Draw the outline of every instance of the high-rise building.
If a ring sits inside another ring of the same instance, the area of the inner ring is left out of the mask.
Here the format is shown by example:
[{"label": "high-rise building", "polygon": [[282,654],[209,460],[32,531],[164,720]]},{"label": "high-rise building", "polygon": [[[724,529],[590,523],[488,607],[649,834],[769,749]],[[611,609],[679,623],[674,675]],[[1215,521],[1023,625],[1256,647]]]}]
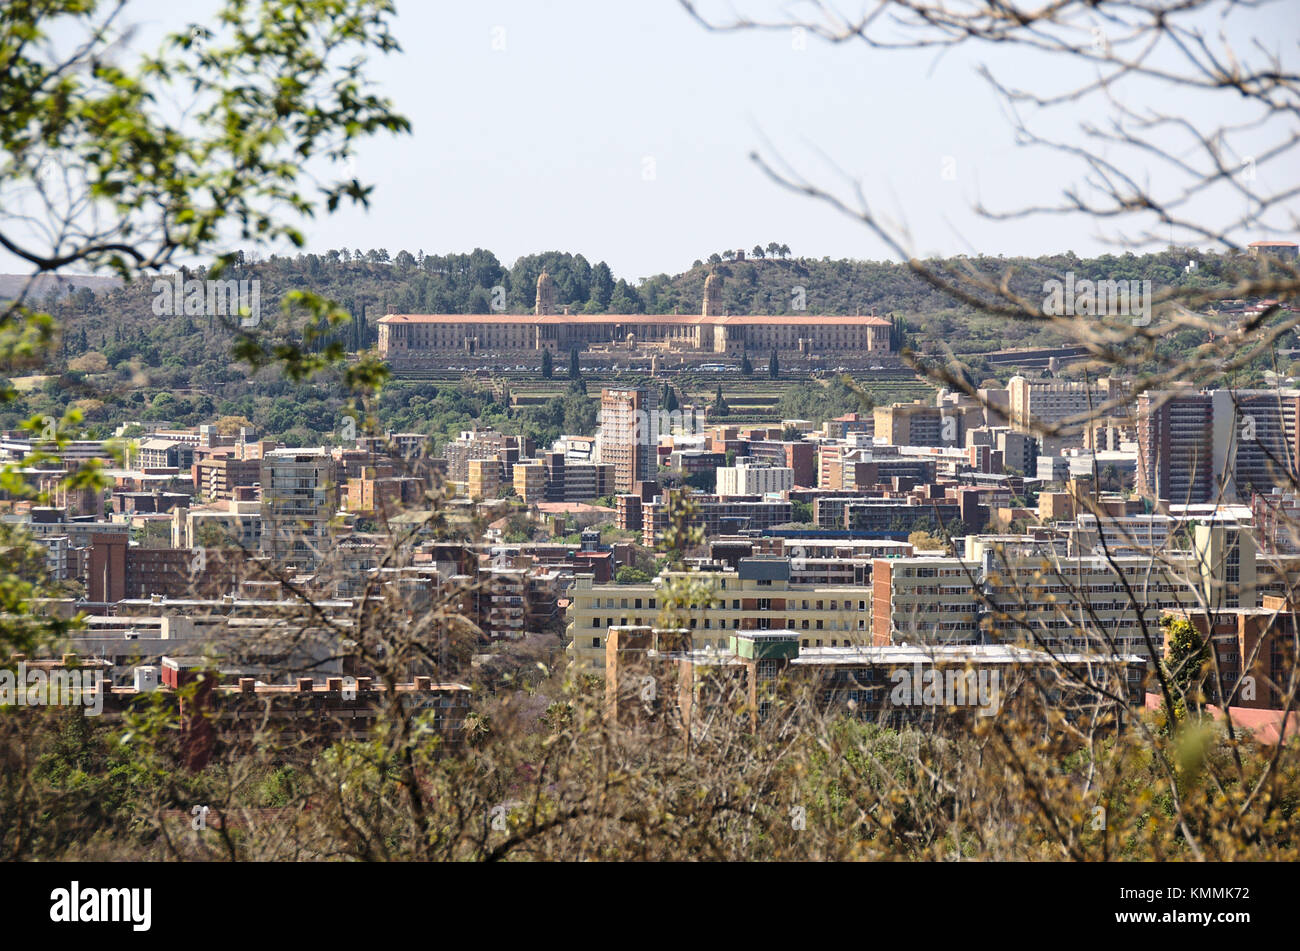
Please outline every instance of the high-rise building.
[{"label": "high-rise building", "polygon": [[261,459],[262,517],[264,550],[271,554],[277,567],[310,570],[318,565],[328,547],[330,520],[338,510],[338,495],[334,460],[324,448],[285,448],[266,453]]},{"label": "high-rise building", "polygon": [[1253,492],[1266,493],[1277,487],[1289,489],[1293,487],[1300,455],[1300,390],[1280,389],[1273,390],[1230,391],[1230,404],[1234,407],[1228,456],[1232,464],[1234,498],[1249,499]]},{"label": "high-rise building", "polygon": [[599,462],[614,465],[616,491],[622,493],[633,492],[635,483],[654,481],[657,473],[657,452],[659,421],[659,390],[653,387],[602,389],[600,427]]},{"label": "high-rise building", "polygon": [[[1126,412],[1119,406],[1114,406],[1102,413],[1100,408],[1119,399],[1129,390],[1127,381],[1103,377],[1093,383],[1063,381],[1055,379],[1030,380],[1020,375],[1008,380],[1008,413],[1012,428],[1020,432],[1035,433],[1043,444],[1043,455],[1056,455],[1063,446],[1083,446],[1086,420],[1125,421]],[[1040,429],[1061,424],[1067,420],[1074,420],[1055,435],[1043,435]]]},{"label": "high-rise building", "polygon": [[1164,503],[1195,504],[1222,501],[1232,502],[1293,484],[1300,452],[1300,390],[1199,391],[1190,390],[1146,392],[1138,397],[1138,490]]},{"label": "high-rise building", "polygon": [[450,481],[463,484],[467,482],[469,477],[469,461],[476,459],[485,459],[498,457],[499,453],[506,448],[508,437],[501,433],[491,429],[479,430],[475,429],[462,432],[457,439],[448,442],[443,449],[443,455],[448,461],[447,477]]},{"label": "high-rise building", "polygon": [[911,403],[897,403],[887,407],[877,407],[874,411],[874,435],[891,445],[900,446],[937,446],[962,444],[961,415],[958,410],[925,404],[918,400]]},{"label": "high-rise building", "polygon": [[1254,608],[1257,602],[1256,580],[1257,576],[1256,541],[1251,529],[1233,521],[1213,520],[1193,524],[1192,541],[1193,551],[1198,562],[1204,606],[1214,613],[1223,609]]},{"label": "high-rise building", "polygon": [[1203,503],[1215,498],[1214,448],[1215,442],[1215,414],[1212,397],[1207,393],[1191,390],[1184,392],[1144,392],[1138,396],[1138,438],[1139,448],[1137,486],[1139,492],[1155,499],[1177,503]]},{"label": "high-rise building", "polygon": [[470,499],[494,499],[498,496],[502,483],[503,466],[500,457],[495,456],[488,458],[468,460],[467,494]]}]

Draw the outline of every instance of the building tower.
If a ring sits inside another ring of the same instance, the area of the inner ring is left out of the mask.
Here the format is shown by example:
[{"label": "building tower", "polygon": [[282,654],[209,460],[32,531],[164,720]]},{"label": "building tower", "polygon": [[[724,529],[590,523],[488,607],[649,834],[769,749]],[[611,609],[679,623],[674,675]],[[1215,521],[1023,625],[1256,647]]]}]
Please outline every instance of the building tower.
[{"label": "building tower", "polygon": [[711,273],[707,276],[704,286],[704,293],[702,313],[703,317],[721,316],[723,312],[721,295],[722,291],[722,277],[716,273]]},{"label": "building tower", "polygon": [[538,277],[536,288],[535,316],[555,314],[555,287],[552,279],[544,269]]},{"label": "building tower", "polygon": [[653,482],[657,474],[659,424],[658,403],[659,391],[655,386],[601,390],[599,462],[614,466],[615,490],[620,493],[634,492],[636,482]]},{"label": "building tower", "polygon": [[262,550],[271,555],[277,568],[311,571],[317,567],[324,553],[331,548],[331,520],[338,508],[338,498],[335,461],[324,448],[282,448],[263,454],[260,467],[262,530]]}]

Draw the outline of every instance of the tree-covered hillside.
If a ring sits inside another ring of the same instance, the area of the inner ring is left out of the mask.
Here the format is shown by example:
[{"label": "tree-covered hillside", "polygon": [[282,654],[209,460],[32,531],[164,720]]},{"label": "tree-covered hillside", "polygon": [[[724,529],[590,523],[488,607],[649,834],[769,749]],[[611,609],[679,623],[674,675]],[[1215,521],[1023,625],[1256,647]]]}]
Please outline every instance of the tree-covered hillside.
[{"label": "tree-covered hillside", "polygon": [[[723,306],[732,313],[878,314],[905,318],[909,344],[922,352],[952,348],[977,381],[992,371],[980,355],[1007,347],[1059,344],[1051,330],[978,312],[924,282],[902,263],[797,258],[773,243],[760,259],[751,252],[743,260],[734,252],[709,255],[679,275],[659,275],[634,283],[579,255],[551,252],[521,257],[508,268],[487,250],[441,256],[380,249],[242,260],[222,277],[260,281],[260,321],[254,333],[286,344],[303,345],[303,319],[280,310],[290,291],[309,291],[340,302],[353,318],[305,347],[318,350],[334,339],[350,352],[371,348],[377,340],[377,320],[386,313],[489,313],[496,297],[510,313],[528,313],[533,307],[537,277],[544,268],[555,282],[557,304],[575,312],[698,313],[706,276],[713,270],[723,277]],[[187,426],[219,416],[246,420],[265,436],[307,441],[339,429],[342,406],[323,396],[329,381],[300,385],[269,373],[252,375],[230,355],[239,329],[218,317],[156,315],[154,283],[148,280],[97,292],[85,287],[54,292],[42,302],[63,328],[59,364],[43,368],[50,377],[5,407],[0,427],[11,428],[32,415],[60,415],[69,404],[80,408],[90,432],[98,434],[125,420],[163,420]],[[1043,281],[1073,272],[1077,280],[1150,280],[1154,290],[1173,285],[1226,288],[1228,271],[1241,263],[1233,257],[1172,250],[1155,254],[1080,259],[1071,254],[1035,259],[974,258],[935,262],[951,273],[970,268],[989,277],[1011,273],[1011,287],[1032,300],[1041,298]],[[444,434],[472,421],[500,422],[512,411],[492,395],[477,396],[409,392],[387,396],[379,405],[381,425]],[[540,436],[582,423],[579,399],[524,411]],[[1194,335],[1184,334],[1166,346],[1195,347]],[[25,371],[15,366],[0,373],[17,379]]]}]

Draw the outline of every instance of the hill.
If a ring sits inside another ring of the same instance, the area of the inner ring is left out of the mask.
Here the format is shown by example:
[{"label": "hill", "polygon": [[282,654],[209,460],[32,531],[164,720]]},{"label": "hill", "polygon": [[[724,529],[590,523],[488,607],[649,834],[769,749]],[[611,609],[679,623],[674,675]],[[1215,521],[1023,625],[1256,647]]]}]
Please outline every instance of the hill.
[{"label": "hill", "polygon": [[[353,319],[332,333],[350,352],[374,346],[377,319],[386,313],[487,313],[495,296],[510,313],[531,312],[537,276],[544,267],[555,281],[558,303],[577,312],[646,313],[698,313],[706,275],[713,269],[723,276],[723,304],[731,313],[795,313],[801,296],[805,313],[899,315],[907,321],[910,343],[922,352],[950,346],[973,379],[1008,376],[1012,367],[989,364],[984,355],[1008,347],[1047,347],[1061,344],[1056,334],[1037,325],[987,315],[949,299],[902,264],[765,255],[763,259],[726,260],[714,254],[676,275],[659,275],[634,283],[615,277],[605,263],[558,251],[521,257],[508,268],[486,249],[444,256],[344,250],[246,261],[224,277],[260,280],[261,320],[256,333],[296,343],[301,340],[303,319],[280,312],[286,293],[309,290],[340,302]],[[264,435],[307,440],[339,430],[342,411],[329,381],[297,385],[270,371],[253,375],[229,356],[237,329],[212,316],[158,316],[152,280],[119,287],[110,279],[73,279],[76,290],[47,301],[62,329],[61,365],[41,369],[52,377],[3,408],[0,427],[11,428],[32,415],[60,415],[69,404],[78,406],[94,433],[103,434],[126,420],[164,420],[187,425],[221,416],[250,421]],[[1226,287],[1228,273],[1241,262],[1230,256],[1172,250],[1154,254],[1078,258],[1071,254],[1029,259],[965,258],[930,263],[947,270],[970,269],[994,277],[1011,270],[1011,286],[1031,299],[1041,299],[1042,281],[1072,271],[1079,280],[1150,280],[1155,289],[1170,286]],[[478,419],[506,422],[521,412],[491,394],[453,398],[443,391],[461,386],[459,382],[386,397],[379,421],[433,431]],[[547,429],[582,417],[573,405],[546,407]],[[1194,346],[1198,340],[1178,336],[1161,344],[1173,348]],[[4,372],[16,378],[32,371],[16,367]]]}]

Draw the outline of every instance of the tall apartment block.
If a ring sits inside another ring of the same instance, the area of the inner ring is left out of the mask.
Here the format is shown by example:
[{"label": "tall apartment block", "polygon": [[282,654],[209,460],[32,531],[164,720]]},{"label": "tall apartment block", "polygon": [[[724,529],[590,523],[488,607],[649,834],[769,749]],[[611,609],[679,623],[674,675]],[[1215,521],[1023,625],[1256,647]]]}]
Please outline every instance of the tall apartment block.
[{"label": "tall apartment block", "polygon": [[503,452],[509,443],[509,437],[492,429],[462,431],[455,440],[450,441],[444,446],[442,454],[448,461],[447,477],[450,481],[463,484],[467,482],[469,477],[469,464],[471,460],[493,458]]},{"label": "tall apartment block", "polygon": [[1220,412],[1220,433],[1215,431],[1216,414],[1211,394],[1203,392],[1148,392],[1139,395],[1137,403],[1139,453],[1138,457],[1137,488],[1140,493],[1158,500],[1177,503],[1203,503],[1216,498],[1215,459],[1215,443],[1227,444],[1228,434],[1223,427],[1224,415]]},{"label": "tall apartment block", "polygon": [[1138,397],[1138,435],[1139,451],[1137,481],[1139,491],[1161,502],[1177,504],[1248,500],[1253,493],[1269,493],[1275,488],[1289,488],[1295,477],[1300,449],[1300,390],[1228,390],[1198,391],[1190,390],[1147,392]]},{"label": "tall apartment block", "polygon": [[1060,447],[1083,445],[1086,426],[1081,420],[1123,422],[1127,412],[1117,405],[1104,414],[1099,413],[1099,408],[1122,397],[1129,391],[1127,381],[1103,377],[1094,383],[1066,382],[1054,379],[1032,380],[1017,375],[1008,381],[1008,413],[1012,428],[1020,432],[1032,433],[1044,426],[1057,425],[1068,419],[1077,419],[1058,435],[1041,437],[1044,455],[1056,455]]},{"label": "tall apartment block", "polygon": [[470,499],[493,499],[497,497],[502,484],[503,463],[499,457],[494,455],[488,458],[470,459],[467,463],[467,494]]},{"label": "tall apartment block", "polygon": [[339,507],[334,460],[324,448],[293,448],[270,451],[262,457],[261,465],[263,549],[272,556],[276,567],[310,571],[316,567],[329,545],[329,523]]},{"label": "tall apartment block", "polygon": [[652,387],[602,389],[600,427],[599,462],[614,465],[616,491],[620,493],[634,492],[636,482],[654,482],[657,471],[658,415],[659,391]]},{"label": "tall apartment block", "polygon": [[961,414],[958,410],[925,404],[918,400],[911,403],[897,403],[887,407],[874,408],[874,435],[884,439],[892,446],[929,446],[962,445]]}]

